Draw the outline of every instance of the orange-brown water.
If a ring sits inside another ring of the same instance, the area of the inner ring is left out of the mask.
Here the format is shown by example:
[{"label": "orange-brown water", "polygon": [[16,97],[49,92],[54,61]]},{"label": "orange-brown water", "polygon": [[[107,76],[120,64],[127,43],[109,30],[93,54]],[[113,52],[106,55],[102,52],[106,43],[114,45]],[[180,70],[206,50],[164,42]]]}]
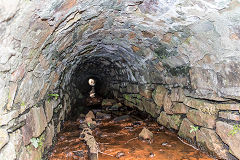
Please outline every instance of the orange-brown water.
[{"label": "orange-brown water", "polygon": [[[99,160],[113,160],[117,159],[124,160],[210,160],[213,159],[200,151],[195,149],[190,146],[185,144],[179,140],[177,136],[174,132],[167,130],[159,125],[155,122],[149,121],[144,121],[136,122],[136,120],[130,120],[123,122],[115,123],[110,120],[99,121],[97,127],[93,131],[94,136],[99,145],[100,151],[99,156]],[[58,139],[53,151],[49,156],[49,160],[76,160],[87,159],[87,148],[85,144],[79,136],[81,132],[79,128],[80,123],[79,120],[74,122],[72,121],[65,121],[63,129],[58,136]],[[154,135],[153,141],[151,143],[147,141],[143,141],[138,139],[138,135],[141,131],[145,127],[152,131]],[[124,155],[119,158],[116,158],[116,155],[120,155]]]}]

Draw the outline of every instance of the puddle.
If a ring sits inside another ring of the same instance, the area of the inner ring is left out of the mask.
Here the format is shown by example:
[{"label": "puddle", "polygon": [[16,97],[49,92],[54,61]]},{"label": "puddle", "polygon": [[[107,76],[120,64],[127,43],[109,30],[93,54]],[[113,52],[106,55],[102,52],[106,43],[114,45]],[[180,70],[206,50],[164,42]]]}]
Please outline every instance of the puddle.
[{"label": "puddle", "polygon": [[[173,132],[164,128],[157,123],[151,120],[138,120],[131,118],[124,121],[114,122],[113,119],[117,116],[113,116],[112,119],[106,120],[97,120],[97,125],[95,129],[93,129],[93,134],[97,142],[98,142],[100,151],[99,156],[99,160],[150,160],[148,159],[155,160],[213,160],[209,156],[198,150],[180,141],[177,135]],[[81,132],[79,126],[83,120],[79,119],[75,121],[65,121],[63,129],[58,135],[58,139],[56,144],[51,154],[48,156],[49,160],[79,160],[88,159],[87,148],[83,140],[79,137]],[[152,142],[139,140],[138,135],[145,126],[148,129],[153,133],[154,137]]]}]

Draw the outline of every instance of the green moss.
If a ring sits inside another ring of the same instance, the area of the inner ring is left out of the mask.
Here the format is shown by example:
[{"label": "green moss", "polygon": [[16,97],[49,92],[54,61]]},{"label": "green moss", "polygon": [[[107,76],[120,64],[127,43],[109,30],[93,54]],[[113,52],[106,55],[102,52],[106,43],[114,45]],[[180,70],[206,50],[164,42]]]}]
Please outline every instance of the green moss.
[{"label": "green moss", "polygon": [[173,76],[177,76],[181,75],[184,76],[188,76],[189,74],[190,67],[185,65],[172,68],[173,67],[171,67],[167,64],[163,64],[164,67],[167,71],[169,73]]},{"label": "green moss", "polygon": [[173,56],[177,54],[177,52],[171,51],[172,52],[167,51],[167,49],[166,45],[160,43],[156,49],[154,51],[159,59],[165,59],[169,57]]},{"label": "green moss", "polygon": [[174,121],[177,126],[180,126],[181,122],[182,122],[181,117],[180,115],[175,115],[171,116],[171,117],[173,121]]},{"label": "green moss", "polygon": [[240,132],[240,124],[235,124],[233,127],[233,128],[229,133],[228,135],[232,135],[233,136],[239,132]]}]

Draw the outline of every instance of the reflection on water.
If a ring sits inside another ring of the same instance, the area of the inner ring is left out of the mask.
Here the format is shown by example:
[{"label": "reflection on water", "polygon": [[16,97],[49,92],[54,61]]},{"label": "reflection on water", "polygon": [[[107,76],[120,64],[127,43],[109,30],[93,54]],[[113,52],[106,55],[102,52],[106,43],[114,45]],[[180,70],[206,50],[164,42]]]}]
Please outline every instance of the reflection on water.
[{"label": "reflection on water", "polygon": [[[193,148],[185,144],[180,141],[175,133],[166,129],[155,122],[148,120],[137,120],[132,118],[125,121],[121,121],[117,123],[111,120],[107,120],[97,121],[97,127],[93,130],[95,138],[99,145],[99,160],[113,160],[117,159],[124,160],[145,160],[149,159],[154,160],[208,160],[212,159],[205,154],[200,151]],[[75,160],[88,159],[87,148],[85,144],[79,136],[81,132],[79,126],[82,121],[83,120],[79,119],[75,121],[65,121],[63,130],[58,134],[58,140],[49,158],[51,160]],[[147,128],[154,133],[154,137],[152,142],[144,141],[138,139],[138,135],[145,126]]]}]

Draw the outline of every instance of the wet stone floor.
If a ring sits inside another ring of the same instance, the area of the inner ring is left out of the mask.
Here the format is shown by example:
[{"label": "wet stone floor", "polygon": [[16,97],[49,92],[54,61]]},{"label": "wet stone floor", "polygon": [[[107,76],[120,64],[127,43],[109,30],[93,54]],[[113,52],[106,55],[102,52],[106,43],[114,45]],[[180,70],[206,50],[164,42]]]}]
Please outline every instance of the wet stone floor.
[{"label": "wet stone floor", "polygon": [[[138,111],[130,111],[126,110],[122,111],[99,111],[109,113],[103,118],[99,119],[96,117],[97,124],[92,128],[93,134],[99,146],[98,160],[113,160],[117,159],[124,160],[208,160],[213,159],[202,152],[182,142],[174,131],[170,131],[153,120],[136,112]],[[49,160],[81,160],[88,159],[88,150],[86,144],[80,136],[81,130],[79,126],[85,121],[83,116],[74,121],[65,121],[62,131],[58,135],[57,142],[48,157]],[[150,141],[145,141],[138,138],[139,132],[145,127],[153,133],[153,139]],[[93,110],[96,116],[97,110]]]}]

